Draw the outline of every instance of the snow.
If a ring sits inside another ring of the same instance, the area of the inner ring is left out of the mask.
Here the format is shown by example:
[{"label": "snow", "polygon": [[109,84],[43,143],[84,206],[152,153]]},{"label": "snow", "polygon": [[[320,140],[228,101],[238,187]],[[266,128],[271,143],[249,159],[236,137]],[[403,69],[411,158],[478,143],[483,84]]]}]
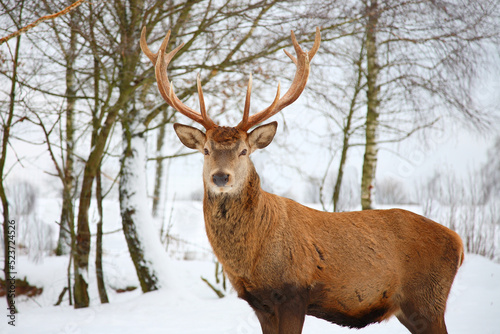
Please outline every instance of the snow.
[{"label": "snow", "polygon": [[[128,286],[139,286],[135,271],[129,256],[123,233],[105,234],[104,239],[104,263],[105,279],[110,300],[110,304],[100,305],[95,280],[94,253],[91,258],[89,271],[91,304],[89,308],[76,310],[67,303],[67,294],[61,306],[53,306],[66,283],[68,257],[47,256],[38,263],[31,262],[27,255],[18,255],[17,268],[18,278],[28,277],[28,282],[44,287],[44,292],[35,298],[17,297],[16,304],[20,313],[16,315],[16,327],[9,326],[5,298],[1,299],[0,333],[34,333],[72,334],[117,333],[121,334],[152,333],[256,334],[261,333],[259,324],[251,308],[231,290],[225,298],[219,299],[199,277],[203,276],[214,283],[214,268],[213,258],[207,255],[208,242],[205,236],[200,202],[180,202],[173,204],[171,235],[191,243],[184,245],[173,243],[169,245],[168,258],[163,265],[181,286],[175,288],[168,284],[161,290],[144,294],[138,288],[132,292],[118,293],[111,288],[124,288]],[[446,317],[449,333],[500,333],[500,265],[478,255],[466,254],[465,261],[457,276],[449,299]],[[358,331],[341,327],[313,317],[306,317],[303,334],[342,333],[409,333],[395,318],[381,324],[374,324]],[[105,205],[105,231],[111,231],[121,226],[116,202],[108,201]],[[181,254],[199,254],[192,257]],[[195,260],[182,260],[185,258],[195,258]]]},{"label": "snow", "polygon": [[152,276],[156,277],[159,286],[164,287],[168,286],[176,290],[183,289],[175,274],[168,265],[169,261],[167,254],[161,246],[160,239],[159,230],[155,228],[153,219],[149,205],[149,200],[147,190],[147,186],[146,173],[142,172],[146,169],[147,156],[146,158],[146,139],[142,136],[134,135],[130,140],[131,157],[126,158],[122,168],[122,176],[120,182],[120,192],[124,194],[122,202],[122,210],[130,210],[132,218],[136,227],[135,232],[142,248],[144,265],[151,269]]}]

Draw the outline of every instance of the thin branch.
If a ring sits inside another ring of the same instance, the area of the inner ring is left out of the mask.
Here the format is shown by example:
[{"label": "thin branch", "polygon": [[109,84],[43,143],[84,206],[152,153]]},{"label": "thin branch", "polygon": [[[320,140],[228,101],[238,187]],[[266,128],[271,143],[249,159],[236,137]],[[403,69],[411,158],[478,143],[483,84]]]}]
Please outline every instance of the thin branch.
[{"label": "thin branch", "polygon": [[53,152],[50,140],[50,135],[57,122],[59,122],[60,117],[60,114],[57,120],[57,121],[52,128],[48,132],[47,130],[45,126],[45,125],[40,117],[37,113],[34,113],[36,117],[37,117],[39,121],[39,125],[42,129],[45,137],[48,150],[50,156],[52,160],[57,171],[57,174],[54,175],[58,177],[62,180],[63,178],[64,180],[64,174],[58,162],[57,161],[55,154]]},{"label": "thin branch", "polygon": [[152,158],[148,158],[147,160],[150,161],[160,161],[162,160],[175,158],[179,157],[192,155],[198,153],[197,151],[193,151],[195,152],[190,152],[178,154],[173,155],[156,157]]},{"label": "thin branch", "polygon": [[57,13],[46,15],[38,19],[32,23],[7,36],[0,39],[0,45],[15,37],[16,37],[30,30],[38,25],[43,22],[48,20],[52,20],[60,16],[64,15],[73,10],[83,3],[86,0],[79,0]]}]

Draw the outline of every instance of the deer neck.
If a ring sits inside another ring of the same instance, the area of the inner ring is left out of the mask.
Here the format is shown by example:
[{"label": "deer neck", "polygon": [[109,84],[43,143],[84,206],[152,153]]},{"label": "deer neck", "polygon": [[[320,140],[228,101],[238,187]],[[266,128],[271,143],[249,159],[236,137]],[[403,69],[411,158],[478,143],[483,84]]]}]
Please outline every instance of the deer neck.
[{"label": "deer neck", "polygon": [[204,204],[204,212],[207,235],[216,255],[225,268],[230,270],[237,274],[243,274],[242,272],[251,266],[250,260],[255,244],[252,240],[254,236],[260,235],[254,231],[259,228],[260,221],[254,218],[260,216],[258,213],[264,204],[262,199],[263,193],[260,187],[260,179],[253,165],[241,192],[235,194],[227,193],[216,194],[208,192],[205,187]]}]

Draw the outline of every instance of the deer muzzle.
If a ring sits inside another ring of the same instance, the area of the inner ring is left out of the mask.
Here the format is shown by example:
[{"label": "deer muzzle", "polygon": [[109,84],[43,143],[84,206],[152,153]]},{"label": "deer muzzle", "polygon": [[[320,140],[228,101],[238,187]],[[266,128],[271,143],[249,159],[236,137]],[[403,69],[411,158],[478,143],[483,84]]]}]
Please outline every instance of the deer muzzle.
[{"label": "deer muzzle", "polygon": [[224,187],[229,181],[229,174],[228,174],[220,172],[218,173],[217,173],[212,176],[212,180],[215,185],[219,187]]}]

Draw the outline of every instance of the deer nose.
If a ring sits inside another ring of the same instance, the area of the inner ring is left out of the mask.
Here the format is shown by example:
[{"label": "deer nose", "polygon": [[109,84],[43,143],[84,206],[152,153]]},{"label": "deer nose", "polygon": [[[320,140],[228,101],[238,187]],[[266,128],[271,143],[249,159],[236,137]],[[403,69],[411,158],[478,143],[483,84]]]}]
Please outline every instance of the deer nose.
[{"label": "deer nose", "polygon": [[212,178],[215,185],[219,186],[217,187],[222,187],[226,185],[228,183],[229,179],[229,174],[221,173],[215,173]]}]

